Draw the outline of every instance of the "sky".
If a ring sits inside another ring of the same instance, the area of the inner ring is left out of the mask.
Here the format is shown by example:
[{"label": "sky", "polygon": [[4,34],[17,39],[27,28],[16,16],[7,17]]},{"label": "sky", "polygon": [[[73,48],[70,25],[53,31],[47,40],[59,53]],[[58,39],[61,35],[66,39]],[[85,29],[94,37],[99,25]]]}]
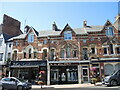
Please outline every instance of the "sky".
[{"label": "sky", "polygon": [[110,20],[113,24],[115,20],[115,16],[118,15],[118,2],[1,2],[0,5],[1,12],[0,13],[0,23],[2,23],[2,19],[4,14],[8,14],[7,15],[16,19],[20,21],[21,23],[21,30],[24,31],[24,26],[27,25],[34,27],[37,31],[44,30],[48,30],[52,29],[52,25],[54,21],[55,21],[58,27],[58,28],[63,29],[67,23],[72,27],[70,28],[81,28],[83,25],[83,21],[86,20],[88,25],[104,25],[107,20]]}]

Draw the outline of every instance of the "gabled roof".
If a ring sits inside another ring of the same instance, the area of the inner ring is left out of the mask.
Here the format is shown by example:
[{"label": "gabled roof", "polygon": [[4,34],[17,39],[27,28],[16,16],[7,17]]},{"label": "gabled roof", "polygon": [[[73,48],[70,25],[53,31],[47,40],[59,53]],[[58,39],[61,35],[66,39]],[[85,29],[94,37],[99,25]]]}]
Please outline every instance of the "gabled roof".
[{"label": "gabled roof", "polygon": [[[98,32],[102,31],[103,27],[104,26],[92,26],[83,28],[79,28],[71,29],[78,35],[88,34],[88,32]],[[41,37],[54,36],[59,36],[60,34],[65,28],[61,31],[57,31],[49,30],[39,31],[39,36],[37,37]]]},{"label": "gabled roof", "polygon": [[38,36],[39,33],[32,27],[30,27],[28,32],[26,33],[24,33],[20,35],[9,39],[9,41],[13,40],[14,39],[25,39],[25,38],[29,32],[31,28],[33,31],[34,29],[35,34]]},{"label": "gabled roof", "polygon": [[85,29],[86,28],[77,28],[73,29],[76,34],[80,35],[84,34],[88,34]]},{"label": "gabled roof", "polygon": [[8,35],[4,33],[3,32],[3,36],[5,40],[6,41],[12,37]]},{"label": "gabled roof", "polygon": [[39,36],[37,37],[41,37],[54,36],[59,36],[61,32],[62,31],[57,31],[49,30],[45,30],[43,31],[39,31]]},{"label": "gabled roof", "polygon": [[35,32],[35,33],[38,37],[39,32],[38,34],[38,31],[37,31],[32,27]]},{"label": "gabled roof", "polygon": [[14,39],[24,39],[25,38],[27,34],[25,33],[23,34],[22,34],[18,36],[10,38],[8,41],[10,41]]},{"label": "gabled roof", "polygon": [[95,25],[97,26],[90,26],[85,28],[86,30],[86,32],[98,32],[102,31],[103,27],[104,26]]}]

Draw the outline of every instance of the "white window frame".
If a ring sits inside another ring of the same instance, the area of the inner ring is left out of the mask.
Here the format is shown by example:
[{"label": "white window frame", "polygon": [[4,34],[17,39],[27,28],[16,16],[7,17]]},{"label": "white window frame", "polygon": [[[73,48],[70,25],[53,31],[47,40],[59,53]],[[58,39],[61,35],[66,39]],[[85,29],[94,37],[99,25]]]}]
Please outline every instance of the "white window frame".
[{"label": "white window frame", "polygon": [[[72,40],[72,31],[65,31],[64,34],[64,40]],[[71,35],[71,36],[70,37],[70,35]]]},{"label": "white window frame", "polygon": [[[110,37],[114,36],[114,31],[113,27],[111,26],[107,27],[107,28],[106,32],[105,30],[106,36]],[[112,30],[113,34],[113,35],[111,35],[110,28],[112,28],[113,32]]]},{"label": "white window frame", "polygon": [[103,47],[103,49],[106,48],[107,50],[107,54],[104,54],[104,56],[108,56],[109,54],[108,47]]},{"label": "white window frame", "polygon": [[28,42],[34,42],[34,34],[30,33],[28,35]]}]

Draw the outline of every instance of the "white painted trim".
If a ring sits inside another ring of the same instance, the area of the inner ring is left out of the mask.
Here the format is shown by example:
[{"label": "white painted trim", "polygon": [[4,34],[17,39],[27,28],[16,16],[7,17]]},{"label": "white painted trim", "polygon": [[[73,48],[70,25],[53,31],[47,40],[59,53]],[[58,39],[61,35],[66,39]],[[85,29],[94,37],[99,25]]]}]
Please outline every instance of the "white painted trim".
[{"label": "white painted trim", "polygon": [[87,63],[91,62],[89,60],[85,61],[77,61],[73,60],[75,61],[48,61],[48,63],[86,63],[89,62]]},{"label": "white painted trim", "polygon": [[39,61],[37,58],[35,59],[22,59],[18,61],[37,61],[35,60]]},{"label": "white painted trim", "polygon": [[104,45],[106,46],[102,45],[102,47],[104,47],[108,48],[110,46],[108,45]]},{"label": "white painted trim", "polygon": [[43,52],[44,51],[42,50],[47,49],[47,52],[49,52],[49,49],[47,47],[43,47],[41,50],[42,54]]},{"label": "white painted trim", "polygon": [[13,48],[12,53],[14,53],[14,51],[17,51],[18,54],[18,49],[14,49]]},{"label": "white painted trim", "polygon": [[100,58],[100,60],[114,60],[112,59],[116,60],[120,60],[120,58]]}]

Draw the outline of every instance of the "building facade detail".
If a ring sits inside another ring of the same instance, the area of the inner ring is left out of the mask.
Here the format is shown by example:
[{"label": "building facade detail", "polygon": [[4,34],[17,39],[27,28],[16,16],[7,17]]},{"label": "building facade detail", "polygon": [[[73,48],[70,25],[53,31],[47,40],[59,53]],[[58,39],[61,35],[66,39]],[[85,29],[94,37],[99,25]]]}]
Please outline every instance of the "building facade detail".
[{"label": "building facade detail", "polygon": [[[81,28],[74,28],[76,29],[71,28],[69,24],[66,24],[64,28],[59,30],[55,22],[53,24],[52,30],[41,31],[37,32],[33,27],[26,26],[25,33],[13,38],[12,37],[13,45],[13,53],[18,54],[12,56],[17,56],[15,59],[18,64],[21,62],[31,63],[30,66],[32,64],[31,69],[28,64],[23,65],[19,68],[15,69],[16,66],[13,64],[11,65],[11,69],[13,73],[18,72],[18,77],[22,78],[21,73],[23,75],[22,70],[27,75],[31,74],[32,75],[25,78],[34,81],[37,76],[38,78],[38,75],[41,70],[45,72],[45,80],[46,84],[55,84],[76,83],[81,83],[90,82],[90,81],[92,77],[92,73],[91,68],[95,68],[96,70],[95,72],[97,76],[99,81],[105,76],[108,75],[114,71],[120,69],[120,32],[119,28],[117,28],[120,24],[117,23],[120,22],[120,18],[117,18],[114,24],[112,24],[108,19],[103,26],[97,26],[99,25],[93,26],[89,26],[88,27],[86,19],[83,23],[83,27]],[[41,64],[37,65],[33,65],[34,64],[30,62],[41,62]],[[34,74],[30,72],[30,69],[35,70],[34,71]],[[42,65],[42,63],[47,63],[45,64]]]}]

